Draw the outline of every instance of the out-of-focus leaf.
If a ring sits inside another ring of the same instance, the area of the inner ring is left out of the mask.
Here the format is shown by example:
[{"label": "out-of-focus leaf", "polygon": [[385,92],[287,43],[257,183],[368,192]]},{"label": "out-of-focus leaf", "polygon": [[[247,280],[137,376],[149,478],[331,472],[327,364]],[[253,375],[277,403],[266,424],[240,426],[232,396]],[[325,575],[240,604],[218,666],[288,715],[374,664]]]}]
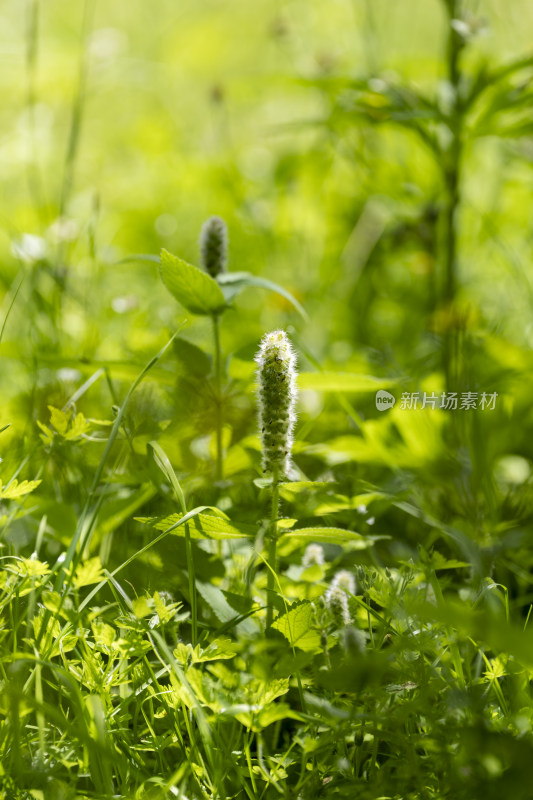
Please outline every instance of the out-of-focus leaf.
[{"label": "out-of-focus leaf", "polygon": [[328,543],[341,545],[349,543],[353,549],[367,549],[375,544],[376,537],[367,537],[355,532],[343,529],[332,527],[311,527],[287,531],[279,538],[290,537],[292,541],[298,539],[303,542],[308,541],[324,542]]},{"label": "out-of-focus leaf", "polygon": [[183,338],[175,337],[173,344],[173,348],[177,358],[180,372],[187,377],[204,378],[208,375],[211,369],[211,357],[196,345]]},{"label": "out-of-focus leaf", "polygon": [[303,318],[307,320],[308,316],[304,308],[294,296],[281,286],[265,278],[245,272],[229,272],[221,274],[217,277],[217,281],[221,288],[227,302],[231,302],[243,289],[250,287],[256,287],[266,289],[278,294],[286,299],[298,312]]},{"label": "out-of-focus leaf", "polygon": [[75,572],[73,581],[75,586],[77,588],[98,583],[104,578],[104,575],[100,558],[96,556],[79,565]]},{"label": "out-of-focus leaf", "polygon": [[348,392],[359,393],[374,392],[380,389],[397,383],[397,379],[391,378],[377,378],[373,376],[352,373],[332,372],[303,372],[298,375],[298,385],[300,389],[309,389],[317,391],[332,392]]},{"label": "out-of-focus leaf", "polygon": [[[224,623],[234,622],[236,629],[248,635],[252,634],[256,631],[256,627],[250,619],[239,620],[240,615],[236,610],[231,607],[223,593],[219,588],[209,583],[206,583],[196,580],[196,588],[204,600],[210,607],[218,619]],[[229,628],[226,624],[225,629]]]},{"label": "out-of-focus leaf", "polygon": [[14,479],[6,488],[2,488],[2,483],[0,480],[0,498],[6,500],[16,500],[32,492],[41,484],[41,480],[31,481],[26,480],[19,483],[17,479]]}]

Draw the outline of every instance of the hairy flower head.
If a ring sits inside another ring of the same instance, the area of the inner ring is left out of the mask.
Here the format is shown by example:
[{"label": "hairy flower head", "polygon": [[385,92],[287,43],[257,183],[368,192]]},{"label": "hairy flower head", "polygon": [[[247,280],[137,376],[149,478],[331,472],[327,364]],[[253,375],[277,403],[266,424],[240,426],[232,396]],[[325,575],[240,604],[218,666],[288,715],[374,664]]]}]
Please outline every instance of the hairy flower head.
[{"label": "hairy flower head", "polygon": [[295,408],[297,394],[296,381],[296,357],[285,331],[275,331],[264,335],[256,359],[258,366],[257,374],[259,409],[259,427],[262,443],[263,471],[286,475],[290,467],[291,454],[293,439],[293,431],[296,417]]},{"label": "hairy flower head", "polygon": [[226,270],[228,242],[227,226],[223,219],[217,216],[211,216],[203,225],[200,236],[200,241],[201,263],[203,267],[210,276],[214,278],[218,275]]},{"label": "hairy flower head", "polygon": [[348,597],[356,592],[356,584],[354,576],[346,570],[340,570],[334,576],[324,596],[324,601],[327,607],[335,614],[340,615],[344,625],[350,624],[352,620],[349,608]]}]

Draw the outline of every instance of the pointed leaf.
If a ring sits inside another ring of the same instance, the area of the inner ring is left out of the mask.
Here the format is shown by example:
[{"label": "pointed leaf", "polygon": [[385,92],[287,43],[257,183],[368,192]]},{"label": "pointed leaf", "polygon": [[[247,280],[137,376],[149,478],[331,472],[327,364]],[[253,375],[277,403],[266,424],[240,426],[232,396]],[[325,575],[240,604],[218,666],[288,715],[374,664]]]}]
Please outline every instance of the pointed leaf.
[{"label": "pointed leaf", "polygon": [[[221,622],[234,624],[237,629],[246,634],[252,634],[257,630],[252,621],[248,619],[237,621],[241,615],[231,607],[222,591],[217,587],[210,583],[206,583],[196,580],[196,588],[204,600],[210,607]],[[226,625],[225,628],[230,627]]]},{"label": "pointed leaf", "polygon": [[286,299],[300,314],[303,318],[307,320],[308,316],[302,305],[296,300],[292,294],[277,284],[267,279],[245,272],[228,272],[218,276],[217,281],[221,287],[227,302],[231,302],[242,290],[248,287],[253,287],[264,288],[278,294]]},{"label": "pointed leaf", "polygon": [[41,480],[33,481],[24,480],[20,484],[16,478],[4,489],[3,489],[0,481],[0,498],[5,499],[17,499],[30,493],[41,484]]},{"label": "pointed leaf", "polygon": [[317,629],[313,627],[314,623],[314,611],[311,603],[305,602],[293,606],[288,612],[278,618],[273,622],[272,627],[281,632],[291,645],[295,646],[305,651],[309,651],[320,652],[320,634]]},{"label": "pointed leaf", "polygon": [[161,262],[160,273],[164,284],[179,302],[189,311],[196,314],[218,314],[226,308],[226,302],[223,294],[216,281],[203,271],[175,256],[163,249],[161,253]]},{"label": "pointed leaf", "polygon": [[375,539],[370,537],[366,537],[358,533],[348,530],[332,527],[312,527],[287,531],[286,533],[281,534],[280,539],[286,536],[290,536],[291,543],[301,538],[302,542],[310,541],[323,542],[341,545],[349,543],[352,548],[359,549],[366,549],[374,545]]},{"label": "pointed leaf", "polygon": [[[191,539],[241,539],[255,536],[257,532],[256,526],[240,523],[236,526],[220,511],[213,509],[217,514],[198,513],[189,523],[189,531]],[[173,514],[165,517],[135,518],[140,522],[151,525],[157,530],[164,531],[177,523],[181,518],[181,514]],[[179,526],[173,531],[173,535],[185,536],[184,526]]]}]

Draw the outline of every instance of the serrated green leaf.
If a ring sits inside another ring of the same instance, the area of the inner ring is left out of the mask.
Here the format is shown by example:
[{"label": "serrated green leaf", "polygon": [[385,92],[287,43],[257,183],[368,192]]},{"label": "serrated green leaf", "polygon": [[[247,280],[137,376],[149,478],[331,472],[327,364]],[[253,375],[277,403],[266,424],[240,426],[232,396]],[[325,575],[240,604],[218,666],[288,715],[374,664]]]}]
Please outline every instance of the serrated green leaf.
[{"label": "serrated green leaf", "polygon": [[65,433],[63,434],[65,439],[71,441],[79,438],[89,430],[91,426],[91,424],[80,411],[72,421],[70,429]]},{"label": "serrated green leaf", "polygon": [[455,559],[448,559],[439,552],[435,550],[432,555],[431,562],[433,569],[438,570],[443,570],[470,567],[471,565],[467,562]]},{"label": "serrated green leaf", "polygon": [[[217,515],[199,513],[189,521],[189,532],[192,539],[241,539],[256,536],[257,528],[252,525],[239,523],[235,525],[221,512],[215,509]],[[135,518],[140,522],[151,525],[157,530],[164,531],[177,523],[183,516],[179,514],[173,514],[162,518]],[[172,532],[176,536],[185,536],[185,526],[179,526]]]},{"label": "serrated green leaf", "polygon": [[142,619],[153,613],[153,610],[151,600],[145,596],[141,596],[133,599],[132,602],[132,606],[133,612],[138,619]]},{"label": "serrated green leaf", "polygon": [[199,645],[193,646],[189,643],[184,643],[180,642],[174,652],[176,659],[183,665],[187,665],[218,660],[224,660],[233,658],[239,650],[233,641],[228,638],[219,638],[211,642],[209,646],[204,649]]},{"label": "serrated green leaf", "polygon": [[263,707],[265,707],[279,697],[289,692],[290,684],[289,678],[285,677],[266,681],[255,679],[249,682],[246,686],[246,697],[249,703]]},{"label": "serrated green leaf", "polygon": [[75,572],[73,582],[76,587],[77,588],[98,583],[105,577],[103,571],[102,565],[99,557],[96,556],[79,565]]},{"label": "serrated green leaf", "polygon": [[39,434],[41,439],[45,445],[49,445],[53,442],[54,435],[53,431],[38,420],[37,419],[37,424],[43,433]]},{"label": "serrated green leaf", "polygon": [[366,549],[374,545],[374,540],[355,532],[334,527],[312,527],[293,530],[281,534],[280,539],[286,536],[290,536],[292,542],[299,539],[303,542],[311,541],[324,542],[341,545],[349,543],[353,549]]},{"label": "serrated green leaf", "polygon": [[[50,413],[50,423],[57,433],[68,441],[72,441],[78,439],[91,428],[91,424],[80,411],[73,419],[71,414],[56,408],[52,406],[48,406]],[[43,432],[42,439],[48,445],[53,438],[53,432],[48,427],[37,421],[38,425]]]},{"label": "serrated green leaf", "polygon": [[0,499],[17,499],[30,493],[41,484],[41,480],[33,481],[29,481],[25,480],[20,483],[15,479],[4,489],[2,489],[2,485],[0,481]]},{"label": "serrated green leaf", "polygon": [[223,294],[217,282],[206,273],[163,249],[161,253],[161,262],[160,273],[164,284],[177,300],[188,310],[193,313],[202,315],[219,313],[226,308],[226,302]]},{"label": "serrated green leaf", "polygon": [[42,602],[45,608],[52,612],[54,614],[58,614],[62,606],[62,600],[61,596],[58,592],[48,591],[44,590],[41,596]]},{"label": "serrated green leaf", "polygon": [[50,422],[55,429],[60,435],[64,435],[67,431],[69,420],[69,416],[64,412],[54,407],[49,405],[48,408],[50,412]]},{"label": "serrated green leaf", "polygon": [[335,486],[335,482],[293,481],[295,482],[285,482],[279,484],[280,495],[286,499],[293,499],[296,494],[305,491],[326,491],[333,490]]},{"label": "serrated green leaf", "polygon": [[357,511],[357,513],[366,513],[359,511],[359,506],[366,506],[367,503],[372,503],[373,501],[387,498],[386,493],[376,492],[366,492],[351,497],[344,495],[335,494],[315,507],[314,512],[315,516],[321,516],[346,510]]},{"label": "serrated green leaf", "polygon": [[19,558],[12,565],[14,571],[19,575],[25,577],[38,577],[46,575],[50,572],[50,570],[47,562],[41,562],[40,560],[31,558]]},{"label": "serrated green leaf", "polygon": [[279,617],[272,623],[272,627],[281,632],[293,647],[295,646],[305,651],[312,652],[320,652],[320,634],[313,626],[315,619],[314,611],[310,602],[303,602],[290,608],[288,612]]},{"label": "serrated green leaf", "polygon": [[154,609],[161,623],[164,624],[170,620],[176,614],[177,610],[182,607],[180,603],[165,603],[158,592],[156,591],[153,596]]},{"label": "serrated green leaf", "polygon": [[96,648],[105,648],[106,650],[112,646],[115,638],[115,629],[102,620],[95,620],[91,626],[95,641]]}]

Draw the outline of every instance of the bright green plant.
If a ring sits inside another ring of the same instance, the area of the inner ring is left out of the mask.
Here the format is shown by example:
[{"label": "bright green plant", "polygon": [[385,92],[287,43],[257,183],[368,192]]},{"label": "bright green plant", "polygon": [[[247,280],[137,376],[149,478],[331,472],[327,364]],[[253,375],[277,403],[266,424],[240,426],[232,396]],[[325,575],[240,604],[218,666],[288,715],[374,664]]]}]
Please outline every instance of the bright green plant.
[{"label": "bright green plant", "polygon": [[[149,36],[143,4],[119,0],[93,17],[94,2],[64,4],[27,0],[26,69],[22,68],[18,3],[2,12],[4,168],[0,341],[0,800],[376,800],[530,800],[533,739],[531,600],[532,595],[533,435],[531,368],[530,193],[532,70],[528,0],[461,0],[299,4],[297,16],[264,1],[209,6],[186,0],[178,17],[172,0],[162,0]],[[300,425],[292,449],[298,470],[287,470],[292,436],[274,355],[268,390],[282,424],[256,435],[252,351],[265,323],[252,301],[226,317],[236,295],[248,286],[271,289],[292,303],[268,302],[273,327],[289,326],[298,303],[268,279],[281,275],[313,311],[314,326],[290,336],[309,366],[298,375]],[[173,302],[145,268],[116,261],[118,252],[179,247],[174,208],[186,241],[192,241],[206,203],[214,198],[231,220],[231,266],[253,264],[254,275],[226,270],[224,223],[205,223],[198,269],[170,255],[151,257],[185,310],[217,325],[213,360],[197,345],[178,337],[165,351],[163,327],[175,328]],[[400,408],[408,375],[422,392],[441,391],[460,369],[469,388],[500,392],[495,412]],[[213,89],[208,148],[195,74],[205,78],[215,50],[221,85]],[[378,388],[394,391],[397,404],[381,412],[373,401]],[[215,474],[225,477],[212,490],[199,459],[211,457]],[[80,26],[87,47],[73,54],[73,31]],[[500,34],[483,39],[481,12]],[[136,58],[120,56],[130,41]],[[179,158],[180,179],[168,168]],[[261,456],[269,477],[258,478]],[[474,314],[463,316],[465,296]]]},{"label": "bright green plant", "polygon": [[290,342],[284,331],[274,331],[263,337],[256,359],[258,366],[257,374],[259,411],[259,426],[262,445],[262,455],[263,471],[272,475],[272,496],[271,525],[269,533],[269,567],[267,591],[267,627],[271,626],[273,612],[272,599],[276,570],[277,520],[279,512],[279,481],[289,473],[292,451],[293,431],[296,417],[295,410],[297,392],[296,385],[296,358]]},{"label": "bright green plant", "polygon": [[[227,227],[224,221],[220,217],[212,216],[206,222],[202,228],[200,239],[201,263],[206,272],[214,279],[226,271],[228,240]],[[220,481],[223,476],[223,414],[222,405],[223,401],[222,386],[222,358],[220,341],[219,314],[213,313],[212,318],[215,356],[215,398],[216,430],[216,478]]]},{"label": "bright green plant", "polygon": [[176,299],[191,313],[211,316],[212,320],[215,358],[215,387],[214,391],[216,456],[215,475],[219,482],[223,476],[223,445],[224,405],[223,370],[220,337],[220,318],[238,294],[246,288],[255,286],[265,288],[278,293],[287,299],[305,317],[305,311],[295,298],[288,292],[271,281],[243,272],[226,272],[227,250],[227,227],[220,217],[212,217],[203,225],[200,242],[202,270],[163,250],[161,254],[161,262],[160,271],[163,282]]}]

